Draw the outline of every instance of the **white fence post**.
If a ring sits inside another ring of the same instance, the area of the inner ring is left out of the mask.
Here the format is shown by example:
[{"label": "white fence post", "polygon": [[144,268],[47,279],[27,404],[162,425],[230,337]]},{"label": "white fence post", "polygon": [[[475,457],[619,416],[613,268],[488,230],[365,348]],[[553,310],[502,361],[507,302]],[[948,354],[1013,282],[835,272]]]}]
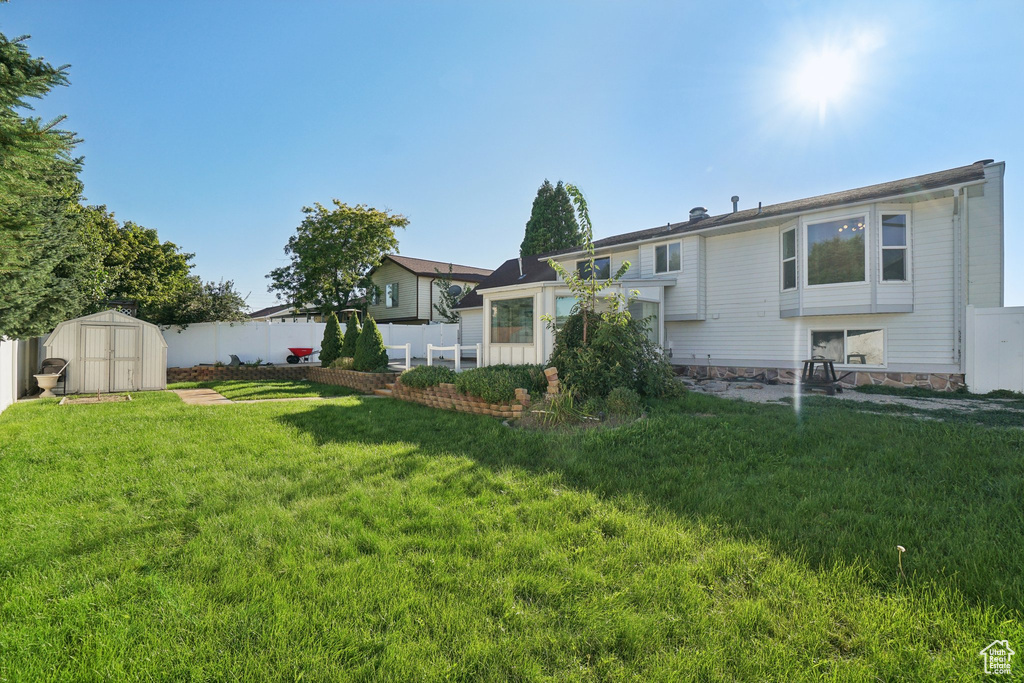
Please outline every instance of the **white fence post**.
[{"label": "white fence post", "polygon": [[482,343],[475,343],[476,351],[476,364],[477,368],[482,367]]},{"label": "white fence post", "polygon": [[433,344],[426,344],[426,354],[427,366],[432,366],[433,354]]},{"label": "white fence post", "polygon": [[406,371],[411,369],[411,343],[407,342],[405,345],[405,355],[406,353],[405,361],[406,359],[405,367]]},{"label": "white fence post", "polygon": [[459,372],[461,368],[461,350],[460,346],[457,342],[454,346],[455,359],[454,360],[454,368],[455,372]]}]

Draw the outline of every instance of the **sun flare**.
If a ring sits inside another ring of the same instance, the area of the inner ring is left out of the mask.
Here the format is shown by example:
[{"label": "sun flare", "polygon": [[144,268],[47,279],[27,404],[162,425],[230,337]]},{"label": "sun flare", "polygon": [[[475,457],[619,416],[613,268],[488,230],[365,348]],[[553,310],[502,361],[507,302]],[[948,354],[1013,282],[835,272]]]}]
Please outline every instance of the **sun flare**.
[{"label": "sun flare", "polygon": [[792,86],[795,93],[802,101],[817,107],[819,118],[823,120],[828,107],[844,99],[849,93],[858,75],[857,55],[854,51],[828,48],[806,55],[794,73]]}]

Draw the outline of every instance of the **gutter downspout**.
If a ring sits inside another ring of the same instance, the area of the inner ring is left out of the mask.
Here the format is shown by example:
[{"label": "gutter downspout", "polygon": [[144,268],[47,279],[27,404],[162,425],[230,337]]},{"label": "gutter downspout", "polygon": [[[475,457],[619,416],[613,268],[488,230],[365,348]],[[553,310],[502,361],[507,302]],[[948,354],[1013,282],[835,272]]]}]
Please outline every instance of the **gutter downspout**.
[{"label": "gutter downspout", "polygon": [[964,369],[962,349],[963,337],[963,323],[964,319],[962,311],[965,299],[964,268],[964,201],[966,193],[964,186],[956,186],[953,191],[953,268],[954,272],[953,293],[953,330],[954,336],[953,359],[962,373]]}]

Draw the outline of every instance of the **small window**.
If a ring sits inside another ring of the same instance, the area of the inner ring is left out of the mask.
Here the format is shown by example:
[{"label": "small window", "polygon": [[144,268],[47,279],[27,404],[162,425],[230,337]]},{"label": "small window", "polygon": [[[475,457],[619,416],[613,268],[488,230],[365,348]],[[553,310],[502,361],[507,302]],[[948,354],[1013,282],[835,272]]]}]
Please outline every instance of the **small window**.
[{"label": "small window", "polygon": [[797,288],[796,235],[796,228],[782,232],[782,289],[787,290]]},{"label": "small window", "polygon": [[887,282],[892,281],[907,281],[907,214],[882,214],[882,280]]},{"label": "small window", "polygon": [[830,359],[837,363],[849,365],[863,365],[877,367],[884,366],[884,333],[882,329],[852,330],[812,331],[811,336],[811,348],[812,356],[818,356]]},{"label": "small window", "polygon": [[566,321],[571,315],[576,305],[576,301],[575,297],[567,296],[569,297],[556,297],[555,304],[555,324],[556,330],[561,330]]},{"label": "small window", "polygon": [[681,270],[681,243],[677,242],[671,244],[655,246],[655,273],[673,272]]},{"label": "small window", "polygon": [[533,297],[492,301],[491,306],[491,320],[490,324],[491,332],[490,342],[499,344],[504,343],[533,343],[533,327],[534,301]]},{"label": "small window", "polygon": [[[603,280],[610,278],[610,257],[594,258],[594,279]],[[585,279],[590,279],[589,260],[577,261],[577,269],[579,276]]]},{"label": "small window", "polygon": [[398,290],[399,287],[398,283],[390,283],[385,286],[385,308],[394,308],[399,305]]},{"label": "small window", "polygon": [[827,284],[863,282],[865,277],[866,216],[856,216],[807,225],[807,284],[811,286]]}]

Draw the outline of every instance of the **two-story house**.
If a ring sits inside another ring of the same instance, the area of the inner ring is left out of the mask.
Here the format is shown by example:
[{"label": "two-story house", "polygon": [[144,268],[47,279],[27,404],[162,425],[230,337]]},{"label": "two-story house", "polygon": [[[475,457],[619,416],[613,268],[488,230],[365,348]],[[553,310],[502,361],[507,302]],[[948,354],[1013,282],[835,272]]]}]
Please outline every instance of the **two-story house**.
[{"label": "two-story house", "polygon": [[[955,388],[963,385],[966,306],[996,307],[1003,306],[1003,163],[986,160],[953,169],[790,202],[743,210],[710,217],[702,207],[692,210],[687,221],[610,237],[595,241],[596,269],[606,277],[627,260],[631,265],[619,288],[636,294],[630,312],[651,321],[650,334],[685,373],[700,376],[756,376],[792,378],[803,359],[821,355],[835,360],[837,371],[854,372],[847,381]],[[483,363],[543,363],[550,355],[555,338],[540,316],[564,316],[575,303],[545,259],[553,258],[569,270],[584,266],[582,251],[572,250],[533,259],[509,259],[460,304],[463,344],[483,343]]]},{"label": "two-story house", "polygon": [[434,306],[440,299],[439,281],[442,276],[447,276],[450,268],[452,283],[465,291],[477,285],[491,274],[492,270],[391,254],[384,257],[379,265],[370,272],[370,278],[376,287],[376,291],[371,293],[367,308],[368,314],[381,323],[399,323],[424,324],[441,320]]}]

